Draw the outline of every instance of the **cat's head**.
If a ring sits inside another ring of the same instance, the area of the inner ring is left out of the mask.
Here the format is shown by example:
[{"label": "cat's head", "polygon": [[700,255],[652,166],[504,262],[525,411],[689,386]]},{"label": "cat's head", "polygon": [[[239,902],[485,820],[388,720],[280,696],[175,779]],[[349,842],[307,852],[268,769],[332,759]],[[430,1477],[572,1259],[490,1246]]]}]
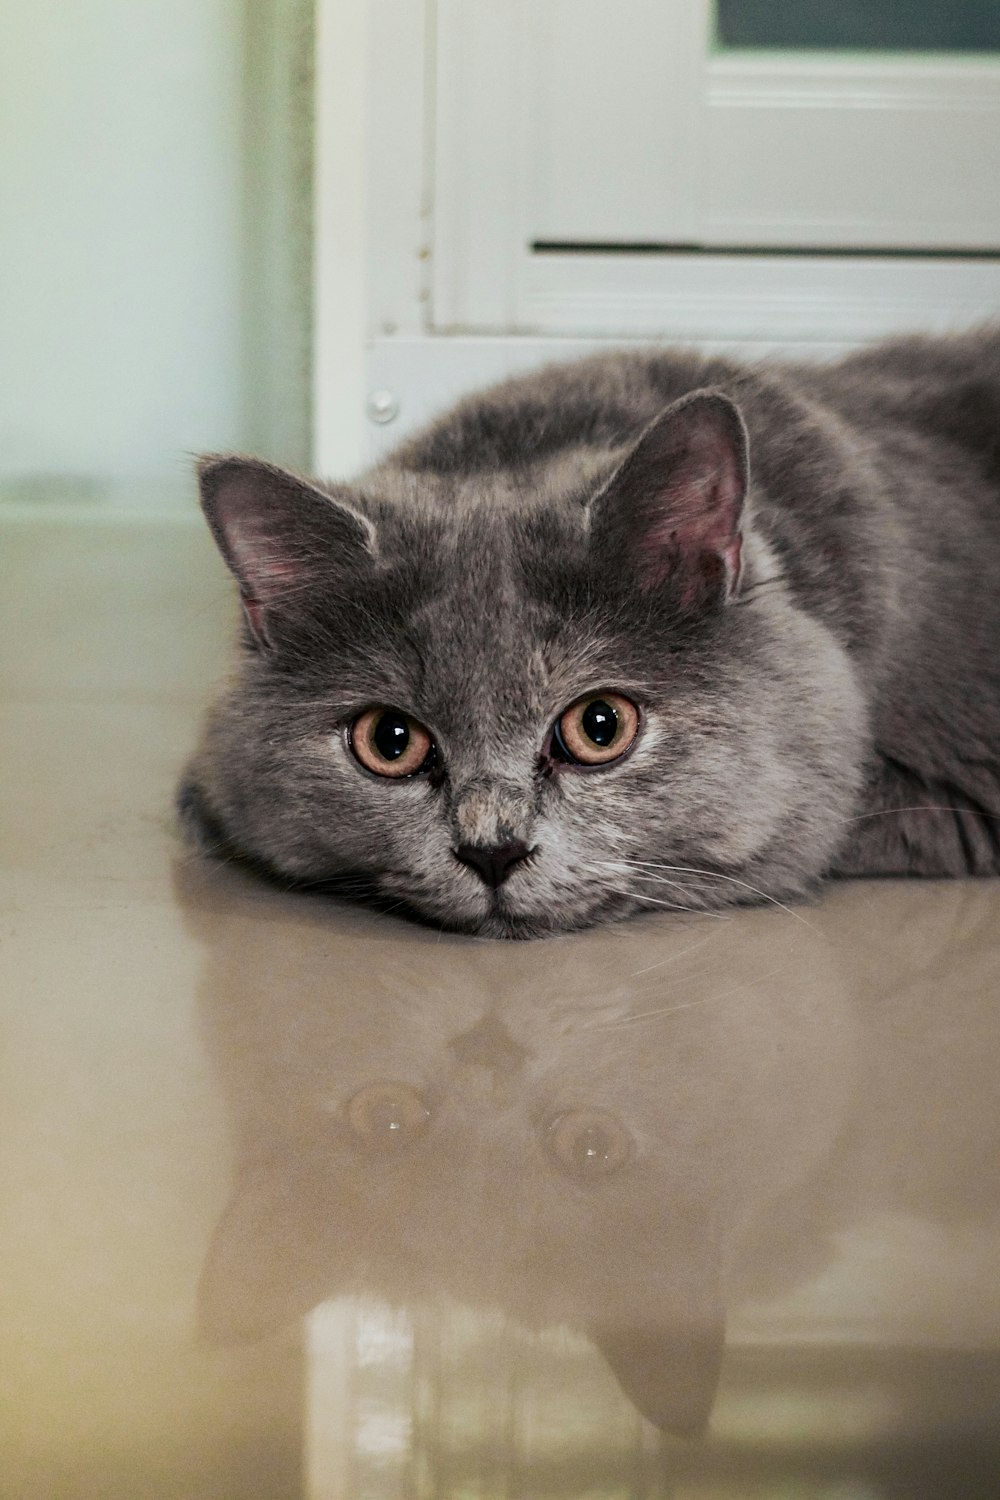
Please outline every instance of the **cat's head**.
[{"label": "cat's head", "polygon": [[234,458],[205,461],[201,473],[203,503],[214,537],[239,585],[245,620],[239,671],[216,707],[181,794],[181,807],[203,835],[286,880],[361,894],[451,928],[497,936],[529,936],[581,927],[635,910],[722,905],[762,885],[773,894],[799,891],[827,862],[856,782],[857,691],[841,648],[783,589],[760,587],[775,558],[749,520],[747,436],[738,409],[718,392],[701,391],[672,405],[629,449],[577,448],[519,467],[444,474],[384,464],[354,488],[320,488],[262,463]]}]

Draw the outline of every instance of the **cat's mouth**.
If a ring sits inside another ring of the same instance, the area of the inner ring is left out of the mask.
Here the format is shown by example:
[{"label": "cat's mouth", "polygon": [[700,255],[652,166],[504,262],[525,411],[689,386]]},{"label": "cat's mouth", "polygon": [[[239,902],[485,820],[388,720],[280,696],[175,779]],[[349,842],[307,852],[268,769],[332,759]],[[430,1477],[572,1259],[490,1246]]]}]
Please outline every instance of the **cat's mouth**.
[{"label": "cat's mouth", "polygon": [[528,915],[507,913],[495,910],[486,916],[475,930],[478,936],[520,941],[558,936],[623,918],[628,915],[631,908],[624,905],[610,903],[597,908],[586,907],[578,913],[563,913],[559,914],[535,913]]},{"label": "cat's mouth", "polygon": [[556,897],[549,905],[520,905],[508,895],[499,890],[494,895],[490,908],[474,925],[470,924],[463,929],[486,937],[519,940],[529,940],[559,935],[622,919],[635,910],[635,902],[620,892],[604,892],[593,901],[570,905],[562,904]]}]

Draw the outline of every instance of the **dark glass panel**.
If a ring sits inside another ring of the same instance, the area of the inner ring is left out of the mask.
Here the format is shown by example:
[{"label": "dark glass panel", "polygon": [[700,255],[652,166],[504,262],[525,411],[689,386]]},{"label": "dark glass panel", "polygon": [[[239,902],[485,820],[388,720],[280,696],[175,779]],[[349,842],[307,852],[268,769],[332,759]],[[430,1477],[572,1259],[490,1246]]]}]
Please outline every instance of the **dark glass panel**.
[{"label": "dark glass panel", "polygon": [[717,41],[722,47],[737,48],[987,52],[1000,50],[1000,0],[717,0]]}]

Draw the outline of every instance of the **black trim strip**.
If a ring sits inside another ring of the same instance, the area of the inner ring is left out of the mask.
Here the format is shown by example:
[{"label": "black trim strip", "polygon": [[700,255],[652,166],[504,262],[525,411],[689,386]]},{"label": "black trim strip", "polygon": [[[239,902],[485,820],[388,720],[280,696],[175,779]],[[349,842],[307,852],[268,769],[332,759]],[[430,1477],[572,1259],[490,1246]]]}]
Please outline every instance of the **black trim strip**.
[{"label": "black trim strip", "polygon": [[649,255],[675,256],[760,257],[775,259],[799,258],[882,259],[1000,261],[1000,246],[979,249],[957,248],[922,249],[887,247],[850,248],[840,247],[709,246],[694,244],[643,242],[625,243],[539,240],[529,243],[530,251],[539,254]]}]

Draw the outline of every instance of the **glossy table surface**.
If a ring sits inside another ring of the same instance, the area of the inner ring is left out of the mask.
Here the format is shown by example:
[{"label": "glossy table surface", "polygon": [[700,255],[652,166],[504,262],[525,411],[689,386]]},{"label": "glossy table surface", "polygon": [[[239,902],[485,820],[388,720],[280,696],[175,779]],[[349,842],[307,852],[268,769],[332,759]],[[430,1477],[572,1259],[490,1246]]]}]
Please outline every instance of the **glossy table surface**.
[{"label": "glossy table surface", "polygon": [[0,1496],[29,1500],[219,1500],[602,1497],[960,1500],[1000,1494],[1000,883],[837,884],[814,905],[693,919],[665,913],[562,939],[513,945],[444,935],[318,898],[285,894],[187,853],[173,829],[171,793],[213,682],[224,669],[234,606],[226,577],[194,519],[69,517],[1,517],[0,923],[2,1255]]}]

